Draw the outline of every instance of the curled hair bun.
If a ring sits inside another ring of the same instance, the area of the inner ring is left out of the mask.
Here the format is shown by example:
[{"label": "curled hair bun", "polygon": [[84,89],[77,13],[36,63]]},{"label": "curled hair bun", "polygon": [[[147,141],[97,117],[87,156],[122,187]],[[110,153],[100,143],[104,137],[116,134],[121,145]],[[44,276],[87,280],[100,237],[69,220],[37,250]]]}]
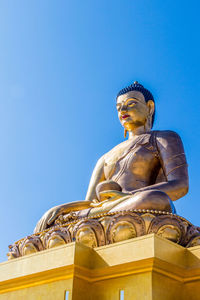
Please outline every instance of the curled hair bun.
[{"label": "curled hair bun", "polygon": [[126,87],[119,91],[119,93],[117,95],[118,98],[119,96],[131,91],[138,91],[142,93],[144,97],[146,102],[148,102],[148,100],[153,100],[154,102],[154,98],[151,92],[145,88],[141,84],[136,81],[134,83],[127,87]]}]

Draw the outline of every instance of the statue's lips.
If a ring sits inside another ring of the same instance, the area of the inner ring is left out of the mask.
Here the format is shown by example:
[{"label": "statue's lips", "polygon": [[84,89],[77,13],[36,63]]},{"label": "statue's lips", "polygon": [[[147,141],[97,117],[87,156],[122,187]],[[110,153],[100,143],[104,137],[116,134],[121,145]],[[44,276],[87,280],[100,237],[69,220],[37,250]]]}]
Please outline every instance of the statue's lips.
[{"label": "statue's lips", "polygon": [[125,119],[131,116],[127,114],[125,115],[124,115],[120,118]]}]

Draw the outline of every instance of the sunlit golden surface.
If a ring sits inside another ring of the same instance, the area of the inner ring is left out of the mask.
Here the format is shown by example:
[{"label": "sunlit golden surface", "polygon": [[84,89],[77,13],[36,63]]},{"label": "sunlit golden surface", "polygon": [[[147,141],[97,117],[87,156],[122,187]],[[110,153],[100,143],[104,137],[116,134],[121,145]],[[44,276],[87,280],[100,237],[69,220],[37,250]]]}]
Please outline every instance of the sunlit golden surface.
[{"label": "sunlit golden surface", "polygon": [[[181,300],[200,300],[200,246],[189,248],[185,248],[153,234],[152,234],[104,246],[95,248],[88,247],[82,244],[75,242],[26,256],[0,264],[0,300],[47,300],[64,300],[65,291],[69,291],[69,300],[108,300],[115,299],[119,300],[119,291],[124,289],[124,300],[139,300],[143,299],[152,300],[170,300],[174,299]],[[121,225],[126,227],[125,222]]]}]

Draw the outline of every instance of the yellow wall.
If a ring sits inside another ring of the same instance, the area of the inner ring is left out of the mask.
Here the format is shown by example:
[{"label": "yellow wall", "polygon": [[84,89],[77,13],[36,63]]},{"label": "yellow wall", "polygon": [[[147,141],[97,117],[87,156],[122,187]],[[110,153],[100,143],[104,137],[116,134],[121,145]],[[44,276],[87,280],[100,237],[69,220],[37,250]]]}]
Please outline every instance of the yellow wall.
[{"label": "yellow wall", "polygon": [[70,295],[69,300],[71,300],[72,289],[72,285],[73,279],[68,279],[70,280],[63,280],[44,284],[31,287],[25,288],[7,293],[1,294],[0,297],[1,300],[45,300],[43,299],[50,300],[64,300],[65,290],[69,290],[70,291]]},{"label": "yellow wall", "polygon": [[95,283],[94,283],[92,291],[92,296],[91,300],[109,300],[114,299],[118,300],[119,298],[119,294],[120,290],[124,290],[124,300],[147,300],[152,299],[151,296],[152,291],[151,288],[151,274],[152,273],[148,272],[147,273],[131,275],[130,276],[118,277],[120,278],[106,280]]},{"label": "yellow wall", "polygon": [[37,253],[29,255],[0,264],[0,300],[65,300],[65,291],[70,291],[68,300],[119,300],[119,293],[120,289],[124,290],[124,300],[195,300],[200,300],[200,246],[187,249],[155,235],[151,234],[145,236],[114,244],[93,249],[87,247],[78,243],[73,243]]}]

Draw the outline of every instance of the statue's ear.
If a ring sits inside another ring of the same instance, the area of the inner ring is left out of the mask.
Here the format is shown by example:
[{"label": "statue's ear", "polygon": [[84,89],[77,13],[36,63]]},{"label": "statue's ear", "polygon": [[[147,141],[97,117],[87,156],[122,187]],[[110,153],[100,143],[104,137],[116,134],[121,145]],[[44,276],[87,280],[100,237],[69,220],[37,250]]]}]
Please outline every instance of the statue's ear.
[{"label": "statue's ear", "polygon": [[148,100],[147,105],[149,109],[149,114],[152,116],[154,112],[155,108],[155,104],[153,100]]}]

